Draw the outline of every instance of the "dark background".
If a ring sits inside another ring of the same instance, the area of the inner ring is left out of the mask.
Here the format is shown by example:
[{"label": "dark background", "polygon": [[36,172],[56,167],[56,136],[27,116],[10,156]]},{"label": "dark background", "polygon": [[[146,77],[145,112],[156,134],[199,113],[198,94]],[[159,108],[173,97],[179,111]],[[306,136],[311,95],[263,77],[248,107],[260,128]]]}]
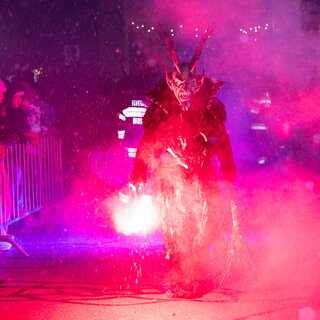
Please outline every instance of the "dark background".
[{"label": "dark background", "polygon": [[[158,24],[162,23],[171,35],[182,61],[190,59],[204,29],[214,22],[214,36],[206,43],[198,70],[204,69],[209,77],[223,80],[225,85],[219,96],[226,105],[228,113],[228,126],[239,166],[248,167],[271,163],[283,157],[296,157],[297,161],[306,162],[318,169],[319,159],[314,160],[319,148],[319,141],[314,139],[317,132],[318,117],[305,117],[305,109],[301,112],[301,105],[311,101],[318,103],[317,87],[318,79],[320,8],[319,0],[271,1],[227,1],[222,4],[211,1],[182,3],[178,1],[86,0],[79,1],[15,0],[0,0],[0,77],[10,83],[23,80],[29,82],[39,91],[42,98],[53,106],[55,117],[53,126],[61,133],[64,143],[64,153],[68,166],[81,150],[112,145],[116,140],[116,113],[131,104],[131,99],[139,99],[173,66],[159,32]],[[271,108],[263,110],[258,117],[250,112],[258,99],[267,92],[272,96]],[[268,132],[254,132],[250,126],[255,122],[268,124]],[[265,32],[250,33],[248,29],[259,25]],[[41,68],[41,73],[35,82],[33,70]],[[301,145],[307,146],[302,156],[298,150]]]}]

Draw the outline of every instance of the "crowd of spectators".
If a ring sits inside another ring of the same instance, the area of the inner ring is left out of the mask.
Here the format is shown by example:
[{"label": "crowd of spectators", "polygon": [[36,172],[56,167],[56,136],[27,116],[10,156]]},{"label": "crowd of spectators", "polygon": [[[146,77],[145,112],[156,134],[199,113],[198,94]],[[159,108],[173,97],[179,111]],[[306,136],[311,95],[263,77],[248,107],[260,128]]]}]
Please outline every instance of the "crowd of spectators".
[{"label": "crowd of spectators", "polygon": [[66,192],[72,186],[73,180],[81,174],[79,162],[81,157],[92,149],[102,146],[107,148],[117,142],[117,113],[131,105],[131,99],[142,99],[146,91],[152,87],[155,81],[139,74],[130,75],[120,70],[118,74],[113,74],[93,64],[89,65],[79,64],[78,68],[70,70],[66,67],[52,66],[42,67],[36,82],[34,80],[31,66],[25,70],[9,70],[4,74],[0,74],[3,99],[0,103],[0,144],[7,145],[23,142],[38,143],[42,136],[48,134],[59,135],[62,139],[63,167],[65,188]]},{"label": "crowd of spectators", "polygon": [[38,143],[41,136],[42,135],[48,132],[48,127],[41,122],[42,118],[41,101],[37,92],[27,82],[15,83],[6,83],[0,79],[0,142],[2,146],[17,143],[29,142],[34,144]]},{"label": "crowd of spectators", "polygon": [[[135,75],[134,77],[126,74],[112,78],[108,73],[95,70],[90,65],[87,69],[83,66],[76,70],[69,70],[56,68],[52,70],[48,69],[40,77],[39,82],[34,82],[30,76],[31,72],[17,76],[5,75],[0,76],[0,160],[4,163],[6,150],[9,146],[23,143],[32,144],[39,144],[43,136],[52,135],[61,137],[63,158],[62,165],[64,189],[65,194],[71,188],[75,179],[81,178],[81,164],[82,158],[96,148],[102,147],[107,148],[118,142],[117,135],[117,113],[131,105],[131,99],[141,99],[147,87],[151,87],[153,83],[145,84],[149,79]],[[10,216],[10,199],[14,192],[14,186],[7,186],[7,198],[6,221]],[[2,235],[6,234],[6,229],[0,228]],[[7,179],[6,171],[2,175]],[[5,171],[5,165],[0,166]]]},{"label": "crowd of spectators", "polygon": [[[0,177],[1,187],[0,191],[1,207],[1,223],[5,223],[10,220],[13,208],[12,196],[17,195],[19,210],[23,212],[23,193],[21,187],[21,169],[16,163],[12,172],[11,183],[9,181],[10,179],[6,170],[5,159],[7,146],[18,145],[24,143],[38,144],[42,136],[48,133],[48,127],[46,124],[45,109],[40,107],[44,105],[37,91],[27,82],[11,82],[0,79]],[[0,251],[11,249],[11,243],[0,241]],[[8,225],[0,229],[0,236],[7,236]]]}]

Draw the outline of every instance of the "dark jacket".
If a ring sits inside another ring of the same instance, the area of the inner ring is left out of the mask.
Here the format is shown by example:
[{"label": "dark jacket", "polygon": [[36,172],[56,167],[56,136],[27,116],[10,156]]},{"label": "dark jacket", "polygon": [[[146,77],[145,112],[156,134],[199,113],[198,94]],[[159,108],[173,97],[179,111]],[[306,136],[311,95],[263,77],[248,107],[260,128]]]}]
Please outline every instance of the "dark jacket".
[{"label": "dark jacket", "polygon": [[7,117],[7,138],[9,143],[20,143],[25,142],[25,132],[27,131],[28,127],[27,119],[27,115],[25,111],[21,106],[17,108],[11,106],[8,108]]}]

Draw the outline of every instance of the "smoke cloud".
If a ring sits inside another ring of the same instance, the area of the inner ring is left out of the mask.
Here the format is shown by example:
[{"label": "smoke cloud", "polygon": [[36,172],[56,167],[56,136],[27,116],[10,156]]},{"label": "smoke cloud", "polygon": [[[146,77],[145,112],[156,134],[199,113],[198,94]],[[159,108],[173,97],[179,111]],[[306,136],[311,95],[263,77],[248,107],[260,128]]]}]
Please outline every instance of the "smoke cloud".
[{"label": "smoke cloud", "polygon": [[[228,126],[239,171],[236,193],[243,231],[251,256],[252,263],[246,272],[249,276],[244,285],[271,289],[284,288],[288,291],[313,296],[319,291],[319,226],[320,199],[319,156],[320,132],[318,128],[320,96],[319,83],[320,78],[319,63],[320,54],[319,37],[303,32],[301,25],[300,1],[252,1],[239,0],[217,1],[164,1],[150,1],[138,11],[133,4],[129,9],[127,20],[157,28],[160,21],[172,37],[180,57],[187,60],[191,58],[200,36],[214,22],[214,33],[207,42],[202,54],[199,69],[205,68],[207,76],[223,80],[225,84],[218,97],[226,104],[228,115]],[[114,149],[105,151],[111,155],[109,159],[100,158],[95,167],[99,168],[101,181],[113,189],[124,183],[130,169],[117,178],[123,159]],[[263,151],[267,161],[259,163],[254,149],[250,123],[251,111],[258,107],[260,119],[267,127],[258,149]],[[172,68],[172,63],[163,41],[153,41],[154,51],[163,52],[163,76],[166,68]],[[268,91],[271,102],[267,107],[255,104]],[[87,184],[75,185],[74,192],[75,202],[79,201],[81,185],[88,195]],[[273,145],[267,151],[265,140]],[[104,169],[100,166],[105,160],[108,164]],[[96,191],[101,195],[101,186],[97,185]],[[245,165],[245,161],[251,162],[249,166]]]},{"label": "smoke cloud", "polygon": [[[319,62],[320,55],[319,36],[303,31],[300,1],[201,1],[190,1],[186,2],[166,0],[150,2],[145,11],[152,13],[143,16],[143,22],[140,14],[133,9],[129,19],[149,25],[156,26],[160,21],[170,35],[181,60],[190,60],[201,35],[213,22],[214,32],[204,48],[198,70],[204,68],[208,77],[224,80],[225,84],[218,97],[225,103],[228,113],[228,126],[239,170],[238,185],[238,203],[241,214],[245,236],[252,251],[252,272],[255,276],[251,284],[268,288],[284,287],[295,292],[306,292],[303,288],[308,287],[311,293],[317,290],[319,279],[319,224],[318,220],[319,210],[319,156],[320,132],[318,128],[320,95],[319,84],[320,77]],[[260,132],[254,136],[250,127],[253,117],[251,109],[259,109],[255,121],[261,121],[267,128],[266,132]],[[164,52],[165,67],[170,70],[173,66],[164,44],[160,40],[157,44],[159,52]],[[265,106],[256,102],[267,93],[270,99],[270,104]],[[259,153],[256,148],[264,155],[258,165]],[[251,167],[243,163],[251,161]]]}]

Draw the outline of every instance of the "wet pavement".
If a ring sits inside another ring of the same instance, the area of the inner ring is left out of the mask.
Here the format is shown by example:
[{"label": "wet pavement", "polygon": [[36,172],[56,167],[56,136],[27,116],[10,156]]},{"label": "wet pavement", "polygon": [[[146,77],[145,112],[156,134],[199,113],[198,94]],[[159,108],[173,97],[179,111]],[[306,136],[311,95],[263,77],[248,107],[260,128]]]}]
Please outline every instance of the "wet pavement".
[{"label": "wet pavement", "polygon": [[49,228],[38,222],[13,230],[16,240],[31,257],[26,258],[14,248],[0,254],[0,320],[13,319],[35,320],[44,319],[75,319],[79,320],[124,319],[224,319],[231,320],[278,319],[285,320],[289,319],[312,320],[320,318],[320,308],[315,287],[303,286],[296,290],[282,284],[277,287],[259,284],[259,279],[252,278],[246,281],[242,279],[235,280],[218,289],[213,289],[202,297],[195,299],[184,299],[168,298],[165,293],[167,264],[164,258],[161,234],[145,237],[128,237],[119,235],[108,229],[91,230],[87,232],[72,232],[63,227]]}]

